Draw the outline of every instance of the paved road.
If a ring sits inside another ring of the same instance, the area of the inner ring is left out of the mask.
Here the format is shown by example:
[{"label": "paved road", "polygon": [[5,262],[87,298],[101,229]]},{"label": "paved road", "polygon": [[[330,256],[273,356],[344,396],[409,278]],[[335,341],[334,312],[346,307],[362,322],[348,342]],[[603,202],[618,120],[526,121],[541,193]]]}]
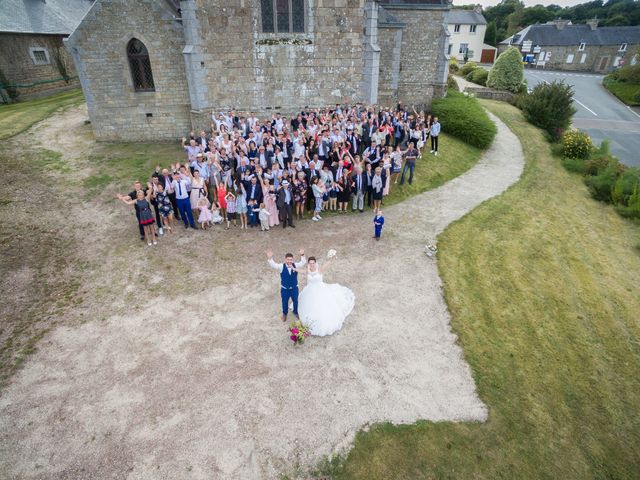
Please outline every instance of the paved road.
[{"label": "paved road", "polygon": [[589,133],[596,145],[605,139],[610,139],[610,151],[627,165],[640,166],[640,112],[632,110],[607,91],[602,85],[602,75],[547,71],[526,69],[525,73],[530,89],[542,82],[551,82],[555,80],[563,80],[574,87],[574,101],[577,111],[573,119],[573,126]]}]

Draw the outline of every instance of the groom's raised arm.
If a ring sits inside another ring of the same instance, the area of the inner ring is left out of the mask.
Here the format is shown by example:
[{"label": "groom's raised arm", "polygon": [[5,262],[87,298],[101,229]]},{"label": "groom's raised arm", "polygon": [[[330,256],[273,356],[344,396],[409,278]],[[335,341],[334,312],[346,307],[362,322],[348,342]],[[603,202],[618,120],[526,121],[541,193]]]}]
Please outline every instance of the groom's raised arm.
[{"label": "groom's raised arm", "polygon": [[282,270],[283,264],[281,263],[276,263],[273,259],[273,255],[270,249],[265,253],[267,254],[268,262],[271,267],[275,269]]}]

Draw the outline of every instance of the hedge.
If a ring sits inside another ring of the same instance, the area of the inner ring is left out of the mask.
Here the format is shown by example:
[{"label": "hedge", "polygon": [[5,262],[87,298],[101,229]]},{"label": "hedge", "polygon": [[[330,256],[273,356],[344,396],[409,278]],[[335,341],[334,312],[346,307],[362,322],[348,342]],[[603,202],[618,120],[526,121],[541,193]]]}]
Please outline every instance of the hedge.
[{"label": "hedge", "polygon": [[488,115],[475,98],[467,96],[462,93],[450,90],[445,98],[435,100],[432,104],[432,114],[438,116],[444,132],[458,138],[467,143],[478,148],[485,149],[490,146],[497,132],[497,128]]},{"label": "hedge", "polygon": [[479,67],[470,72],[465,78],[469,81],[473,83],[485,86],[488,76],[488,71],[483,68]]},{"label": "hedge", "polygon": [[500,55],[494,64],[489,73],[487,81],[487,86],[491,88],[510,91],[517,94],[521,89],[524,78],[524,74],[522,62],[522,56],[519,50],[514,47],[510,47]]}]

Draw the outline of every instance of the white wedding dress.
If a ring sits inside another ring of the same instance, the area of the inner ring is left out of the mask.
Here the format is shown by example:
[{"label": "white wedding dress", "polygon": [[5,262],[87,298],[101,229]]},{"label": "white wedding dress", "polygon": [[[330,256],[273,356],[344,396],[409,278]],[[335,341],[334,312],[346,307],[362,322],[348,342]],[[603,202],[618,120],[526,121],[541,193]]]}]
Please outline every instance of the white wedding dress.
[{"label": "white wedding dress", "polygon": [[324,284],[322,273],[317,272],[308,272],[307,285],[300,294],[298,309],[300,319],[303,324],[310,327],[312,335],[319,336],[330,335],[341,329],[344,320],[354,307],[355,297],[353,293],[349,288],[336,284]]}]

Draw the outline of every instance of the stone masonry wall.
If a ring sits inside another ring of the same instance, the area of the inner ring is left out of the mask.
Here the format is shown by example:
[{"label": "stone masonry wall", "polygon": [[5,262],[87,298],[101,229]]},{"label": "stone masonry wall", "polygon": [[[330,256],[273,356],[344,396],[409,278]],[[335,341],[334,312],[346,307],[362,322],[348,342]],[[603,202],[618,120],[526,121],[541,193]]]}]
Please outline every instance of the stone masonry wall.
[{"label": "stone masonry wall", "polygon": [[[97,0],[81,24],[67,42],[67,47],[73,55],[87,101],[90,117],[97,140],[126,140],[137,141],[157,139],[178,139],[191,129],[190,108],[182,50],[184,46],[181,23],[173,19],[173,12],[165,2],[154,0]],[[128,42],[135,37],[142,41],[149,53],[155,87],[155,92],[135,92],[126,52]]]},{"label": "stone masonry wall", "polygon": [[[633,52],[637,51],[638,45],[628,45],[626,52],[619,52],[620,45],[592,46],[586,45],[585,51],[578,51],[579,45],[573,46],[559,46],[543,49],[543,50],[552,52],[550,60],[546,63],[545,68],[558,70],[609,73],[613,68],[613,63],[616,57],[622,57],[628,60],[633,56]],[[570,54],[574,54],[573,63],[566,63],[567,57]],[[585,63],[580,63],[582,54],[586,54]],[[603,64],[605,68],[600,69],[603,58],[607,60]]]},{"label": "stone masonry wall", "polygon": [[[64,80],[55,60],[56,52],[66,67],[68,77],[75,77],[76,74],[72,58],[63,46],[62,35],[43,35],[0,33],[0,70],[5,77],[8,84],[13,85],[22,85],[16,88],[19,97],[23,97],[49,90],[58,90],[67,88],[79,84],[77,79]],[[36,65],[30,55],[31,47],[45,48],[49,56],[49,63],[45,65]]]},{"label": "stone masonry wall", "polygon": [[[628,63],[633,55],[638,49],[640,45],[635,45],[629,44],[625,52],[619,52],[620,45],[611,45],[599,46],[587,44],[584,51],[578,51],[579,45],[565,46],[550,46],[540,48],[544,52],[551,52],[550,60],[546,62],[544,68],[554,70],[608,73],[613,70],[613,63],[616,57],[622,57]],[[499,54],[505,51],[510,47],[507,45],[500,45],[498,50]],[[566,63],[567,57],[570,54],[574,54],[573,63]],[[582,54],[586,54],[585,62],[581,63]],[[607,59],[603,64],[603,59]]]},{"label": "stone masonry wall", "polygon": [[363,0],[306,0],[306,33],[261,33],[260,0],[198,0],[198,15],[204,35],[206,77],[211,110],[218,110],[232,107],[244,111],[292,113],[306,107],[322,107],[344,102],[362,101],[363,49]]},{"label": "stone masonry wall", "polygon": [[414,8],[408,9],[390,5],[385,5],[386,9],[390,11],[398,20],[406,24],[403,34],[400,67],[400,76],[398,88],[397,99],[408,105],[429,105],[434,97],[442,96],[446,90],[443,80],[439,78],[439,62],[446,61],[445,54],[444,15],[448,8]]},{"label": "stone masonry wall", "polygon": [[381,49],[380,58],[378,101],[380,105],[390,106],[395,105],[398,99],[398,89],[400,74],[399,69],[401,56],[403,28],[379,28],[378,35],[378,43]]}]

